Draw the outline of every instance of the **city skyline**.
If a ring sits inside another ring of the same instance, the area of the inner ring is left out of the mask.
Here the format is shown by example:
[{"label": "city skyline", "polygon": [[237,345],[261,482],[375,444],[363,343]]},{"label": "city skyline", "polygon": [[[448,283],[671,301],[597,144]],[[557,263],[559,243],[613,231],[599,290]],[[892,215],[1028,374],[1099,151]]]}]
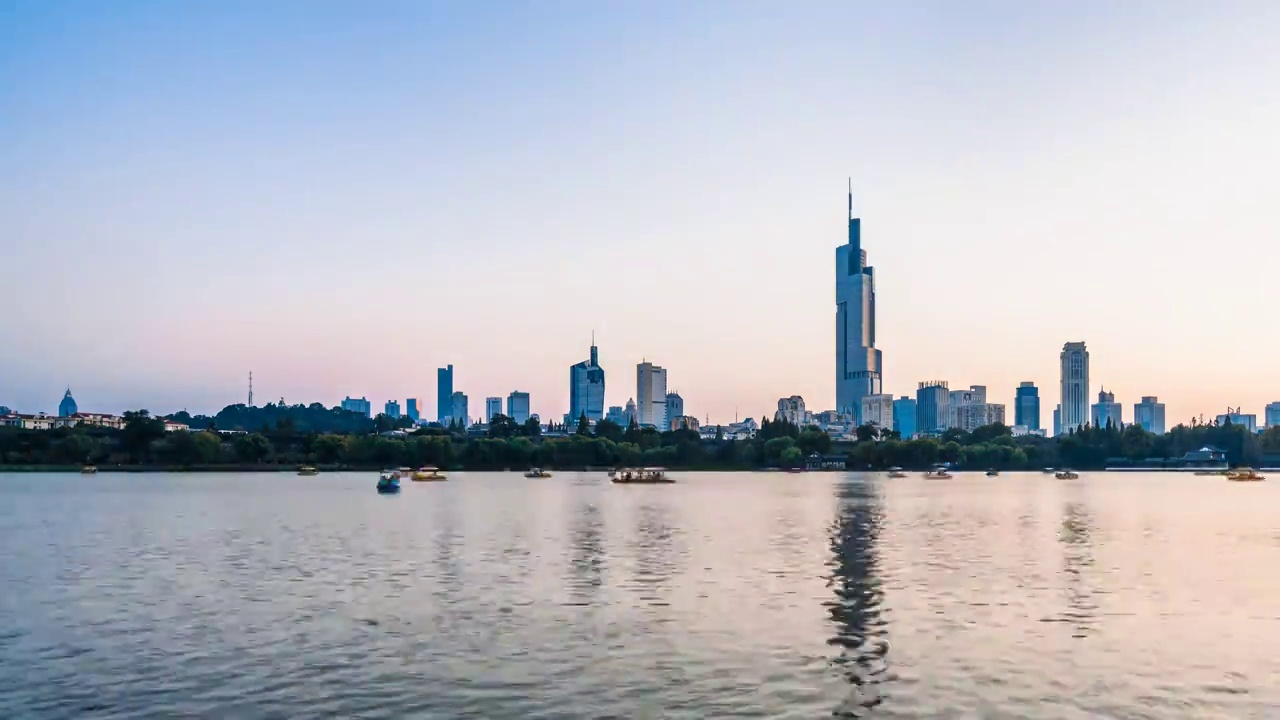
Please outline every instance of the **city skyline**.
[{"label": "city skyline", "polygon": [[[581,359],[581,328],[597,328],[616,379],[641,357],[661,357],[699,417],[768,416],[778,397],[800,395],[816,410],[836,407],[830,249],[848,240],[836,209],[849,174],[876,269],[876,345],[885,356],[883,392],[905,397],[925,378],[988,386],[991,400],[1010,407],[1019,381],[1040,387],[1044,426],[1058,402],[1057,352],[1068,339],[1088,342],[1094,391],[1103,384],[1128,411],[1142,396],[1160,397],[1170,426],[1239,406],[1259,416],[1280,394],[1271,363],[1280,341],[1257,333],[1248,309],[1267,307],[1280,248],[1266,190],[1280,147],[1272,132],[1280,112],[1257,88],[1268,86],[1280,9],[1268,4],[1082,3],[1059,7],[927,2],[906,7],[824,3],[788,6],[613,5],[585,15],[568,7],[384,8],[381,15],[284,1],[269,8],[234,0],[217,8],[122,1],[109,6],[26,3],[11,11],[12,42],[0,45],[1,207],[11,248],[0,277],[15,296],[46,298],[0,320],[0,403],[22,411],[52,411],[68,383],[86,409],[213,412],[244,398],[244,373],[254,369],[258,396],[335,405],[344,397],[421,398],[420,415],[437,415],[431,369],[452,363],[471,398],[527,389],[540,417],[557,420],[569,409],[563,367]],[[71,273],[77,292],[55,292],[50,280]],[[622,405],[631,393],[618,380],[605,405]],[[370,298],[414,298],[370,313]],[[519,44],[502,34],[515,23],[526,30]],[[588,303],[560,300],[592,285]],[[427,294],[417,284],[423,268],[433,268]],[[1086,290],[1091,272],[1109,279]]]}]

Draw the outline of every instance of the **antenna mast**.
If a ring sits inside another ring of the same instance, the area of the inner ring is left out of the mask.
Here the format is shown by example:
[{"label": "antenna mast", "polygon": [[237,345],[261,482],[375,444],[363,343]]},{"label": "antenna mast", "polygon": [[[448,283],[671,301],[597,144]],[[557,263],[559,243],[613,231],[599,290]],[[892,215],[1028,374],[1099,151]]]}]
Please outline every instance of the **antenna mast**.
[{"label": "antenna mast", "polygon": [[250,370],[248,378],[249,383],[248,388],[248,407],[253,407],[253,390],[252,377],[252,373]]}]

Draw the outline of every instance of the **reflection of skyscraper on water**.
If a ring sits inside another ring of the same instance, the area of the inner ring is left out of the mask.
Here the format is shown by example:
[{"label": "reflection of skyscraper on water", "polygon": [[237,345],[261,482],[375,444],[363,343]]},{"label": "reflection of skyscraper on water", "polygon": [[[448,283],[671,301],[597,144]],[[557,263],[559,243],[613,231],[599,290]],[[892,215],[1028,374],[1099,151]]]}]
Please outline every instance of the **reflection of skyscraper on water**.
[{"label": "reflection of skyscraper on water", "polygon": [[635,572],[631,581],[640,593],[640,599],[652,605],[666,605],[659,593],[668,590],[672,577],[678,570],[676,557],[682,550],[675,548],[676,534],[668,517],[671,509],[667,502],[641,504],[637,509],[639,517],[635,533],[636,542],[633,561]]},{"label": "reflection of skyscraper on water", "polygon": [[1093,563],[1091,544],[1091,519],[1084,504],[1072,502],[1065,506],[1062,527],[1059,537],[1064,553],[1064,581],[1068,607],[1063,616],[1064,621],[1073,624],[1073,637],[1084,638],[1095,620],[1098,606],[1093,600],[1093,592],[1088,588],[1086,574]]},{"label": "reflection of skyscraper on water", "polygon": [[875,486],[864,483],[842,483],[837,486],[838,507],[836,517],[831,529],[830,545],[832,556],[828,564],[832,570],[828,585],[834,590],[834,599],[825,603],[835,627],[835,633],[828,641],[828,645],[840,647],[839,655],[831,661],[853,687],[850,695],[835,712],[836,716],[858,717],[882,702],[879,684],[884,681],[887,671],[887,621],[882,617],[883,597],[876,545],[883,522],[882,503]]},{"label": "reflection of skyscraper on water", "polygon": [[586,502],[573,513],[573,523],[570,533],[570,555],[568,585],[572,604],[588,605],[593,600],[602,584],[605,565],[603,518],[601,511],[594,503]]}]

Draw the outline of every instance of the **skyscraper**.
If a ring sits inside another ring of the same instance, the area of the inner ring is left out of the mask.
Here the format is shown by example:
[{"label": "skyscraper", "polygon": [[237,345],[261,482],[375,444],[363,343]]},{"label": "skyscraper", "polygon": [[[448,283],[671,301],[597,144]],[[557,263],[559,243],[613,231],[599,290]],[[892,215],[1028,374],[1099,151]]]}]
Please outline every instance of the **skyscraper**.
[{"label": "skyscraper", "polygon": [[450,397],[450,411],[448,415],[450,421],[458,424],[465,428],[469,423],[468,395],[460,391],[455,391]]},{"label": "skyscraper", "polygon": [[420,414],[417,398],[407,398],[406,403],[406,408],[405,412],[406,416],[416,424],[420,421]]},{"label": "skyscraper", "polygon": [[485,424],[490,423],[495,415],[502,414],[502,398],[498,397],[487,397],[485,401]]},{"label": "skyscraper", "polygon": [[1269,428],[1280,424],[1280,402],[1270,402],[1264,408],[1264,426]]},{"label": "skyscraper", "polygon": [[908,396],[903,396],[893,401],[893,430],[899,433],[902,439],[909,439],[916,433],[916,410],[917,404],[915,399]]},{"label": "skyscraper", "polygon": [[347,396],[341,403],[341,409],[362,414],[367,417],[371,417],[371,405],[369,401],[363,397],[356,399]]},{"label": "skyscraper", "polygon": [[1038,394],[1038,389],[1033,382],[1025,381],[1020,384],[1015,393],[1015,425],[1022,426],[1031,431],[1040,431],[1040,402]]},{"label": "skyscraper", "polygon": [[863,396],[882,393],[882,352],[875,348],[875,296],[873,268],[867,265],[865,250],[860,247],[860,219],[852,216],[852,192],[850,183],[848,202],[848,242],[836,249],[836,409],[840,413],[851,417],[859,424]]},{"label": "skyscraper", "polygon": [[637,365],[637,422],[641,425],[651,425],[660,429],[667,428],[666,413],[667,370],[646,361]]},{"label": "skyscraper", "polygon": [[451,413],[452,396],[454,392],[453,379],[453,367],[450,363],[447,367],[438,369],[437,376],[437,422],[445,424]]},{"label": "skyscraper", "polygon": [[921,382],[918,386],[916,401],[916,433],[940,433],[946,429],[950,418],[949,406],[950,396],[947,383],[943,381]]},{"label": "skyscraper", "polygon": [[1143,396],[1140,402],[1134,405],[1133,422],[1148,432],[1164,435],[1165,431],[1165,405],[1159,402],[1157,396]]},{"label": "skyscraper", "polygon": [[401,416],[401,408],[399,402],[395,400],[388,400],[384,406],[384,414],[388,417],[395,419],[399,419]]},{"label": "skyscraper", "polygon": [[1060,421],[1062,429],[1074,429],[1085,424],[1089,419],[1088,397],[1089,393],[1089,355],[1084,342],[1067,342],[1060,355],[1061,367],[1061,390]]},{"label": "skyscraper", "polygon": [[593,337],[589,359],[570,366],[570,408],[569,413],[570,421],[576,423],[583,414],[594,424],[604,417],[605,374],[603,369],[599,366],[597,350]]},{"label": "skyscraper", "polygon": [[68,386],[59,406],[58,413],[59,417],[68,417],[77,413],[78,407]]},{"label": "skyscraper", "polygon": [[507,402],[507,415],[518,424],[523,424],[530,418],[530,397],[528,392],[514,391],[508,395]]},{"label": "skyscraper", "polygon": [[1102,389],[1098,394],[1098,402],[1092,406],[1091,415],[1091,424],[1095,427],[1105,428],[1109,424],[1119,428],[1122,424],[1122,406],[1115,401],[1114,393],[1110,393]]},{"label": "skyscraper", "polygon": [[1053,434],[1055,437],[1062,434],[1061,411],[1061,405],[1056,405],[1053,414]]}]

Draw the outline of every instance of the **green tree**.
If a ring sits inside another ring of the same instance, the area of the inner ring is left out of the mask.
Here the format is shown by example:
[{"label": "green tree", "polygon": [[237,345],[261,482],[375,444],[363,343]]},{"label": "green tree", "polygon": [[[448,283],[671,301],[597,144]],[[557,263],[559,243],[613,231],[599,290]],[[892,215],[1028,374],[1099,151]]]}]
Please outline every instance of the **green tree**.
[{"label": "green tree", "polygon": [[589,421],[584,410],[580,415],[577,422],[576,434],[580,436],[586,436],[590,434],[590,426]]},{"label": "green tree", "polygon": [[238,436],[233,443],[233,450],[238,461],[247,464],[255,464],[263,462],[270,458],[273,452],[273,448],[270,442],[264,435],[256,433]]},{"label": "green tree", "polygon": [[136,411],[126,411],[123,416],[124,424],[121,433],[121,442],[122,448],[128,455],[131,463],[139,463],[150,459],[153,443],[165,437],[165,425],[163,419],[151,417],[148,411],[144,409]]}]

